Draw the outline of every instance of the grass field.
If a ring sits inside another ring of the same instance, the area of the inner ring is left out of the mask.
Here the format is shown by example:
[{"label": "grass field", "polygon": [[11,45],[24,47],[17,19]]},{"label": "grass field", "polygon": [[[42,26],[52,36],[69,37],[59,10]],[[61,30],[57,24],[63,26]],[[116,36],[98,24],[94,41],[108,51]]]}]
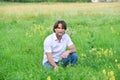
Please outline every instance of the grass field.
[{"label": "grass field", "polygon": [[[6,3],[0,2],[0,80],[120,80],[120,3]],[[52,28],[54,24],[57,20],[65,20],[68,26],[68,30],[66,32],[69,34],[73,41],[77,49],[77,51],[79,58],[77,65],[74,67],[69,66],[65,69],[60,66],[58,70],[59,71],[48,70],[44,69],[42,65],[43,53],[43,42],[46,36],[47,36],[52,33]]]}]

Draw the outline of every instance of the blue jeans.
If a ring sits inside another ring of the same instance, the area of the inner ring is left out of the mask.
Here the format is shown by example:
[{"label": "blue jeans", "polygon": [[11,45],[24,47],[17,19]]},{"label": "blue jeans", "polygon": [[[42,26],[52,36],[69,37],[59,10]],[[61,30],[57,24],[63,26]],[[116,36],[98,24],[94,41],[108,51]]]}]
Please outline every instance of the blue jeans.
[{"label": "blue jeans", "polygon": [[[62,62],[62,66],[65,67],[70,63],[73,67],[75,65],[78,59],[78,55],[75,53],[70,53],[67,58],[63,58],[61,61],[57,62],[55,62],[58,66],[59,62]],[[51,64],[47,61],[44,65],[45,67],[50,68],[51,67],[52,68]]]}]

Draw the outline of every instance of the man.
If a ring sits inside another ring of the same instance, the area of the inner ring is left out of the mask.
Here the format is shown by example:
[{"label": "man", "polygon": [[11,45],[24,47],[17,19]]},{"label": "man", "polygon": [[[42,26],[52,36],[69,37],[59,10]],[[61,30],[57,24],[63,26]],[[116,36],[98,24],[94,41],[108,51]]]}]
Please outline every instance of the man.
[{"label": "man", "polygon": [[[50,35],[45,39],[44,44],[44,52],[43,65],[48,68],[51,67],[55,68],[54,69],[54,70],[58,69],[58,63],[61,62],[62,62],[62,64],[65,68],[69,63],[73,66],[76,64],[78,57],[76,53],[76,49],[72,41],[71,42],[71,38],[65,33],[65,31],[67,28],[67,26],[65,22],[61,20],[59,21],[57,21],[54,25],[53,29],[54,33]],[[68,50],[65,49],[68,47]]]}]

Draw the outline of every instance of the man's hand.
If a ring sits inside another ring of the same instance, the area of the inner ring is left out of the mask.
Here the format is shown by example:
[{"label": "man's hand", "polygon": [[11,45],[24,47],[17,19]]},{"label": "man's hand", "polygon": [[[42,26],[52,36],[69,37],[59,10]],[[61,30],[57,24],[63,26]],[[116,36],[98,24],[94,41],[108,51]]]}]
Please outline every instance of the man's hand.
[{"label": "man's hand", "polygon": [[70,45],[69,48],[69,50],[68,50],[61,55],[62,58],[67,58],[70,53],[76,52],[76,49],[74,45]]},{"label": "man's hand", "polygon": [[67,58],[70,52],[69,50],[65,52],[60,56],[63,58]]},{"label": "man's hand", "polygon": [[54,68],[55,71],[58,70],[58,66],[56,65]]}]

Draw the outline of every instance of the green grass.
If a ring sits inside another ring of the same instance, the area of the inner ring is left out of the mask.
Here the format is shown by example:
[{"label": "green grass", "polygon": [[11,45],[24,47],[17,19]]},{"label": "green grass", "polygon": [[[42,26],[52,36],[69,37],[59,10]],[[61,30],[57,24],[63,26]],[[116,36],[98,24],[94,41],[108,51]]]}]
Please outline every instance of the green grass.
[{"label": "green grass", "polygon": [[[53,3],[47,4],[49,3],[42,3],[34,4],[30,3],[26,5],[25,3],[0,3],[0,80],[45,80],[49,77],[53,80],[120,80],[120,55],[119,57],[120,49],[120,13],[120,7],[119,3],[95,3],[97,4],[89,3],[56,3],[58,4]],[[77,65],[74,67],[69,66],[65,69],[60,66],[58,70],[59,71],[48,70],[44,69],[42,65],[43,53],[43,42],[46,36],[47,36],[52,33],[52,28],[55,22],[60,19],[61,19],[65,20],[68,25],[68,30],[66,31],[70,36],[72,39],[77,49],[77,51],[79,58]]]}]

